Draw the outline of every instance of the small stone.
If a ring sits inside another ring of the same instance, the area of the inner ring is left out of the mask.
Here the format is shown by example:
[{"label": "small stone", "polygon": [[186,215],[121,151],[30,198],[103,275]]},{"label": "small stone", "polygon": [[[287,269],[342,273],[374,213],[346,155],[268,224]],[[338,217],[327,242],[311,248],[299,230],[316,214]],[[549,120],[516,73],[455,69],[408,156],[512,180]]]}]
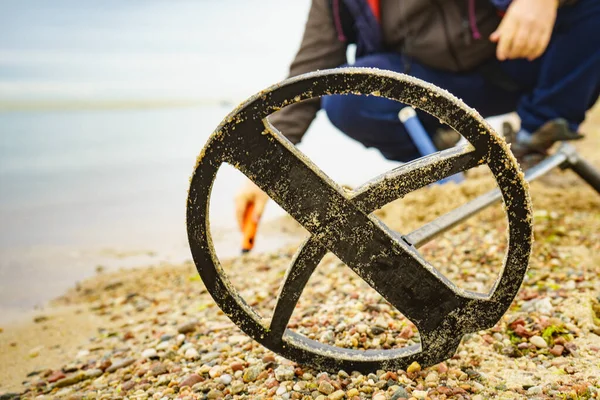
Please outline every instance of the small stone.
[{"label": "small stone", "polygon": [[212,378],[216,378],[221,376],[223,372],[222,369],[222,367],[217,365],[218,366],[213,366],[209,371],[209,376]]},{"label": "small stone", "polygon": [[66,376],[62,371],[58,370],[56,371],[54,371],[47,379],[47,380],[49,383],[53,383],[61,379],[64,379]]},{"label": "small stone", "polygon": [[414,390],[412,393],[412,397],[416,398],[417,399],[426,399],[428,392],[423,390]]},{"label": "small stone", "polygon": [[130,390],[134,387],[135,387],[136,383],[135,381],[130,380],[126,382],[124,382],[121,386],[121,390],[125,391],[129,391]]},{"label": "small stone", "polygon": [[98,366],[98,368],[102,370],[102,371],[106,371],[112,364],[113,363],[109,360],[102,360]]},{"label": "small stone", "polygon": [[335,389],[332,384],[326,381],[321,381],[318,387],[318,391],[324,394],[328,395],[334,392]]},{"label": "small stone", "polygon": [[187,323],[178,327],[178,333],[183,334],[185,334],[190,333],[195,331],[197,326],[197,322],[191,322]]},{"label": "small stone", "polygon": [[170,346],[169,342],[165,341],[161,341],[156,347],[156,351],[157,349],[159,351],[168,349]]},{"label": "small stone", "polygon": [[387,400],[387,399],[386,395],[382,393],[377,393],[379,394],[375,394],[372,398],[374,400]]},{"label": "small stone", "polygon": [[145,358],[150,359],[158,357],[157,352],[154,348],[148,348],[150,349],[145,349],[141,354],[142,358]]},{"label": "small stone", "polygon": [[224,396],[222,392],[218,390],[214,389],[211,389],[207,395],[207,399],[220,399],[224,398]]},{"label": "small stone", "polygon": [[199,358],[200,356],[198,352],[195,348],[188,348],[185,352],[185,358],[187,359],[194,360]]},{"label": "small stone", "polygon": [[406,398],[407,400],[410,396],[407,392],[403,387],[400,387],[394,392],[391,398],[391,400],[396,400]]},{"label": "small stone", "polygon": [[244,369],[244,365],[240,362],[235,362],[231,364],[230,365],[231,369],[235,372],[236,371],[242,371]]},{"label": "small stone", "polygon": [[270,353],[269,353],[264,356],[263,356],[262,360],[265,364],[270,363],[274,363],[276,360],[274,355]]},{"label": "small stone", "polygon": [[262,368],[261,368],[257,366],[251,366],[244,371],[243,378],[244,382],[252,382],[256,380],[259,375],[262,371]]},{"label": "small stone", "polygon": [[346,394],[347,398],[352,398],[356,396],[359,396],[359,392],[358,389],[354,388],[351,388]]},{"label": "small stone", "polygon": [[371,333],[374,335],[379,335],[385,332],[385,329],[379,326],[375,326],[371,328]]},{"label": "small stone", "polygon": [[549,350],[550,353],[557,357],[561,356],[564,350],[564,346],[560,345],[556,344],[558,345],[554,345],[552,349]]},{"label": "small stone", "polygon": [[[343,399],[346,394],[345,394],[343,390],[337,390],[329,395],[329,399],[332,400],[339,400]],[[358,396],[358,393],[357,394]]]},{"label": "small stone", "polygon": [[86,371],[85,372],[85,378],[87,379],[91,379],[96,378],[102,375],[103,373],[104,372],[100,369],[90,369]]},{"label": "small stone", "polygon": [[527,393],[531,395],[535,395],[542,394],[542,387],[540,386],[533,386],[528,389],[527,388]]},{"label": "small stone", "polygon": [[55,385],[56,387],[60,388],[72,385],[77,383],[80,382],[85,379],[85,374],[82,372],[75,374],[63,379],[56,382]]},{"label": "small stone", "polygon": [[197,383],[204,381],[204,378],[197,374],[192,374],[188,376],[185,379],[179,383],[179,388],[187,386],[191,387],[195,385]]},{"label": "small stone", "polygon": [[274,373],[276,378],[279,382],[288,381],[293,379],[295,375],[293,367],[289,366],[282,365],[275,369]]},{"label": "small stone", "polygon": [[437,368],[439,373],[442,374],[443,374],[447,373],[448,369],[447,365],[443,362],[439,364],[438,363],[438,368]]},{"label": "small stone", "polygon": [[228,374],[223,374],[220,378],[219,380],[225,385],[229,385],[232,381],[232,376]]},{"label": "small stone", "polygon": [[324,343],[330,343],[334,342],[335,338],[334,332],[330,330],[326,330],[320,337],[320,341]]},{"label": "small stone", "polygon": [[544,348],[548,347],[547,343],[546,342],[541,336],[535,335],[528,340],[532,343],[532,344],[539,348]]},{"label": "small stone", "polygon": [[405,339],[409,339],[413,337],[414,335],[414,333],[411,327],[407,326],[405,326],[401,331],[399,335],[401,338]]},{"label": "small stone", "polygon": [[421,371],[421,367],[420,364],[415,361],[407,368],[406,372],[410,374],[411,373],[415,373]]},{"label": "small stone", "polygon": [[285,386],[281,385],[281,387],[280,385],[276,391],[276,395],[278,396],[281,396],[287,392],[287,390]]},{"label": "small stone", "polygon": [[362,333],[366,333],[368,329],[368,326],[365,324],[358,324],[356,327],[357,331],[362,334]]},{"label": "small stone", "polygon": [[237,394],[244,390],[245,386],[241,381],[236,380],[236,381],[233,382],[231,386],[231,393],[233,394]]},{"label": "small stone", "polygon": [[117,370],[121,368],[127,367],[135,362],[135,359],[131,358],[129,359],[122,359],[115,362],[109,367],[105,370],[109,373],[115,372]]},{"label": "small stone", "polygon": [[151,370],[151,376],[157,376],[162,375],[168,373],[168,369],[167,368],[164,364],[160,363],[158,363],[153,366]]}]

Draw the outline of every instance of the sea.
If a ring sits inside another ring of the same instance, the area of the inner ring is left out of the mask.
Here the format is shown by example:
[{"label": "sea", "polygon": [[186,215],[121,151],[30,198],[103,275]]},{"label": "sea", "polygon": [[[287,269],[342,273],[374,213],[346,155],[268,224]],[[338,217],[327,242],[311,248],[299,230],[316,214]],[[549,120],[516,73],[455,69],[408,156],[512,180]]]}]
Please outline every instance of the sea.
[{"label": "sea", "polygon": [[[185,226],[185,208],[188,185],[198,155],[216,127],[234,107],[253,94],[287,77],[289,63],[299,47],[310,4],[309,0],[280,1],[204,0],[0,0],[0,323],[14,320],[28,311],[39,308],[81,280],[103,271],[191,260]],[[328,175],[339,183],[356,186],[397,165],[343,136],[330,125],[324,115],[319,115],[298,147]],[[218,257],[224,258],[239,255],[241,237],[235,224],[233,197],[246,178],[232,167],[222,166],[212,191],[210,217]],[[258,232],[255,252],[269,251],[289,242],[293,238]],[[264,221],[280,219],[284,211],[271,201],[265,213]]]}]

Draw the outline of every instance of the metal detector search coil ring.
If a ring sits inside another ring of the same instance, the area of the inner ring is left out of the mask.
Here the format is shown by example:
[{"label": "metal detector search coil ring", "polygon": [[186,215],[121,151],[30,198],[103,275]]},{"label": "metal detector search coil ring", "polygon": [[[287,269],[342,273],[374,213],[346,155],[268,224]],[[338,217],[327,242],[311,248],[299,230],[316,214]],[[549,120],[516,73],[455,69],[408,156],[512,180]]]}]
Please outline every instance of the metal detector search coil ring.
[{"label": "metal detector search coil ring", "polygon": [[[527,269],[532,243],[531,208],[527,185],[515,160],[505,143],[475,111],[447,92],[423,81],[398,73],[366,68],[342,68],[311,73],[285,80],[253,96],[226,117],[210,138],[201,153],[191,181],[187,206],[187,231],[192,254],[198,271],[208,291],[225,314],[241,329],[259,343],[290,360],[331,371],[342,369],[366,372],[381,369],[402,370],[415,361],[426,367],[452,357],[464,334],[492,327],[507,310],[518,291]],[[377,177],[349,193],[330,179],[267,121],[267,116],[286,106],[300,101],[332,94],[375,95],[402,102],[430,113],[462,134],[471,143],[427,156],[403,165]],[[424,259],[415,248],[431,238],[428,228],[403,236],[390,232],[371,212],[428,184],[485,163],[490,168],[501,192],[508,220],[508,246],[502,272],[489,294],[481,294],[460,289]],[[213,182],[221,163],[232,164],[253,181],[311,234],[298,251],[286,274],[271,322],[264,320],[242,299],[225,274],[216,256],[209,231],[209,199]],[[287,328],[288,321],[307,281],[327,250],[333,253],[417,326],[421,336],[421,344],[393,350],[353,350],[322,344]]]}]

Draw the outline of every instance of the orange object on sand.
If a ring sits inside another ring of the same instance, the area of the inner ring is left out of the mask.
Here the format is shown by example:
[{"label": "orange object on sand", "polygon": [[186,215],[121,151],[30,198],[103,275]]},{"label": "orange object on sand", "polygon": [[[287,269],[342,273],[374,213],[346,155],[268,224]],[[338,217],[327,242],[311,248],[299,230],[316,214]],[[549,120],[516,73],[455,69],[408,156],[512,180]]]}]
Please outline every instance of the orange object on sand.
[{"label": "orange object on sand", "polygon": [[246,253],[250,251],[254,246],[254,242],[257,231],[258,222],[254,220],[254,214],[255,204],[252,202],[248,204],[244,213],[242,231],[243,235],[242,248],[242,253]]}]

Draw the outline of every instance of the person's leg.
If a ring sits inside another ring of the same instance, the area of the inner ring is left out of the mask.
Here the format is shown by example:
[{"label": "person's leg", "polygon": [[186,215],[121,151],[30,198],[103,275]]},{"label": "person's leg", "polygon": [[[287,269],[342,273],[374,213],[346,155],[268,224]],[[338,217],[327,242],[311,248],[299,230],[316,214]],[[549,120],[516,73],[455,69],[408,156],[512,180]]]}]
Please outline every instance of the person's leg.
[{"label": "person's leg", "polygon": [[577,132],[579,126],[584,119],[586,112],[597,101],[600,91],[600,0],[580,0],[572,6],[566,6],[559,9],[555,26],[550,43],[545,53],[538,59],[533,62],[522,60],[503,61],[502,68],[527,91],[518,102],[517,111],[521,119],[523,131],[520,136],[535,132],[547,122],[560,118],[565,119],[573,132]]},{"label": "person's leg", "polygon": [[[419,157],[419,153],[398,117],[398,113],[405,105],[396,101],[374,96],[346,95],[330,95],[322,98],[321,106],[326,112],[331,123],[348,136],[360,142],[366,147],[372,147],[378,149],[384,157],[390,160],[407,162]],[[387,53],[366,56],[357,60],[353,67],[370,67],[396,71],[402,71],[404,67],[402,57],[397,54]]]},{"label": "person's leg", "polygon": [[[373,96],[343,95],[333,95],[322,98],[322,106],[333,125],[350,137],[357,140],[367,147],[377,148],[387,159],[406,162],[419,157],[418,151],[398,118],[398,113],[405,105],[395,101]],[[507,91],[491,84],[477,72],[460,74],[436,70],[411,61],[409,71],[410,75],[431,83],[447,90],[463,100],[466,104],[476,109],[485,117],[507,113],[515,110],[519,94]],[[395,53],[388,53],[368,56],[358,59],[353,67],[372,67],[404,73],[407,61],[400,55]],[[418,117],[430,135],[434,135],[437,129],[443,126],[436,118],[424,112],[418,111]]]}]

